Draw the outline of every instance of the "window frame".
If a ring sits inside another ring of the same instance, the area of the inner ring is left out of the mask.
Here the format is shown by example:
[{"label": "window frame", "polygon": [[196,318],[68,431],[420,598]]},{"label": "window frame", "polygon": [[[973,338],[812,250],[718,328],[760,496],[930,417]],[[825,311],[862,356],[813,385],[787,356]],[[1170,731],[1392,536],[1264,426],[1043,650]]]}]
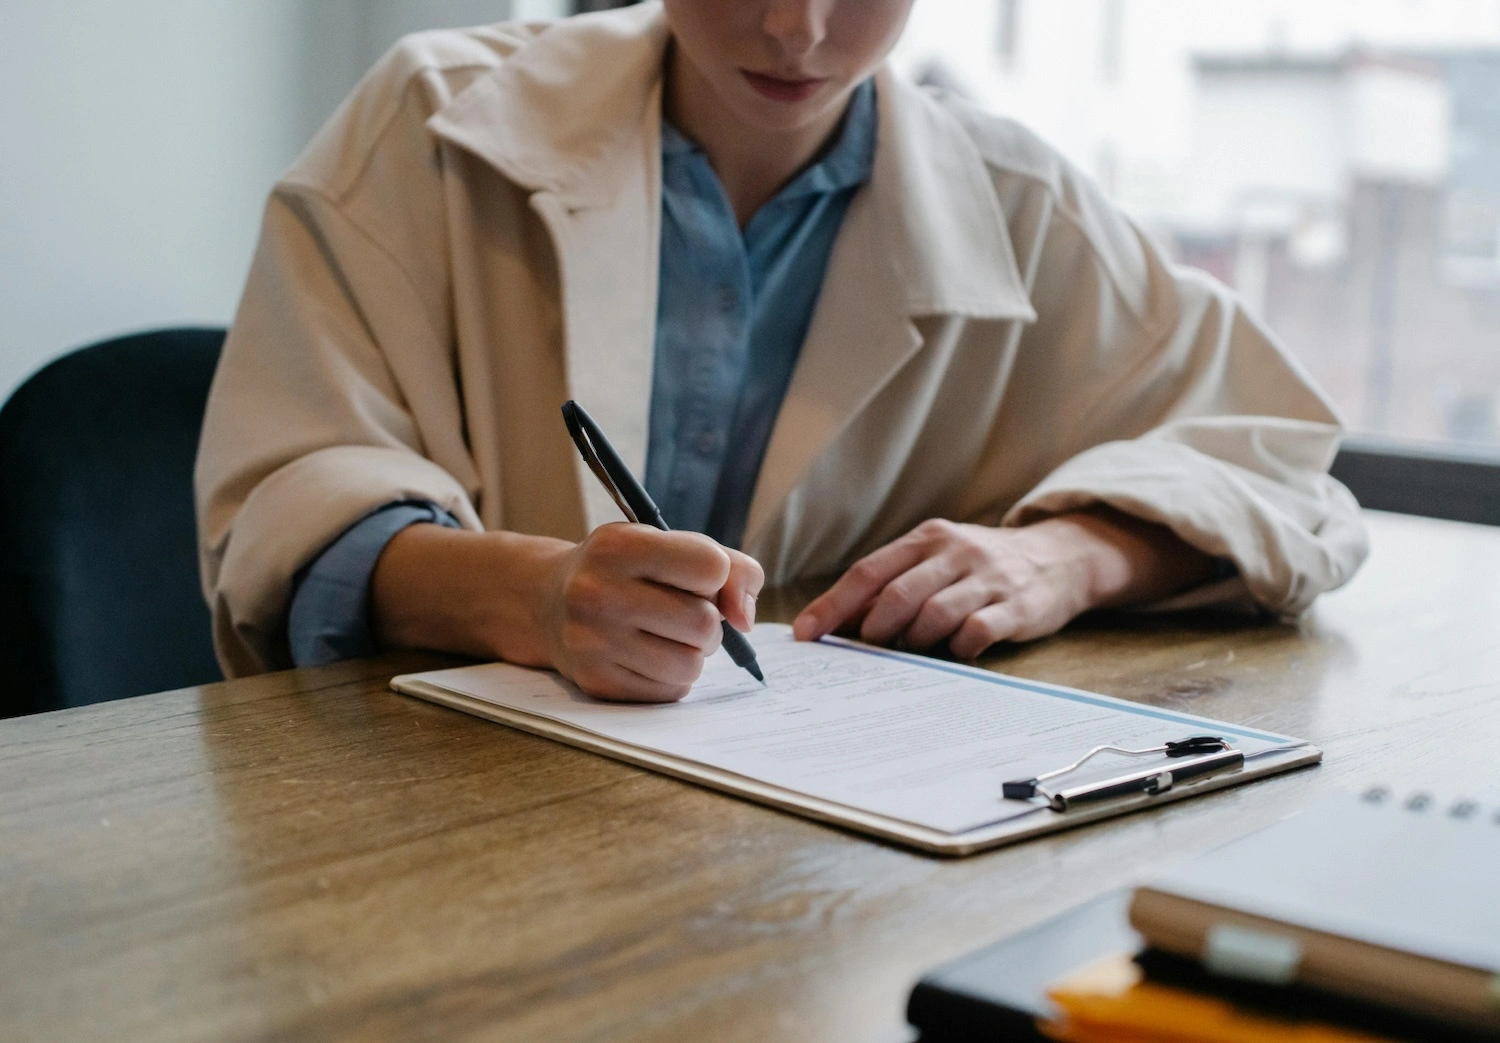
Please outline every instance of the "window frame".
[{"label": "window frame", "polygon": [[1500,526],[1500,454],[1480,448],[1423,443],[1372,435],[1358,434],[1347,436],[1331,468],[1330,474],[1347,486],[1364,508],[1450,520]]}]

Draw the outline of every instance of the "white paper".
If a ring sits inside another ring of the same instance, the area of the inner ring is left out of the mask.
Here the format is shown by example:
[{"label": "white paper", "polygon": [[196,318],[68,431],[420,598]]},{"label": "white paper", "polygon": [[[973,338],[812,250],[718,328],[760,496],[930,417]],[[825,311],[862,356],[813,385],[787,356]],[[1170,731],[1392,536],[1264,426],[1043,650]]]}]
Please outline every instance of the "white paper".
[{"label": "white paper", "polygon": [[[1248,755],[1298,744],[1298,740],[925,658],[884,651],[834,639],[818,643],[794,642],[787,626],[764,623],[750,636],[769,687],[762,687],[721,652],[710,659],[688,698],[671,705],[616,704],[592,699],[555,673],[496,663],[425,674],[418,678],[453,692],[567,724],[623,742],[884,816],[956,834],[1032,811],[1032,804],[1001,799],[1001,784],[1063,767],[1097,744],[1148,747],[1199,733],[1225,736]],[[1153,760],[1100,755],[1069,784],[1148,766]]]}]

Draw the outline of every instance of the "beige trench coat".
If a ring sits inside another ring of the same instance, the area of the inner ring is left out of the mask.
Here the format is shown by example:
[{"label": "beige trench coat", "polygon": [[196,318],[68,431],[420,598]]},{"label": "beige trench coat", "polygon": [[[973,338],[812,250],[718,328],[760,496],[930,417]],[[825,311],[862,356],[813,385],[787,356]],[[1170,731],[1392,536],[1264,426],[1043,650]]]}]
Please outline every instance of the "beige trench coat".
[{"label": "beige trench coat", "polygon": [[[587,405],[638,473],[645,459],[657,295],[661,77],[667,33],[659,3],[543,25],[422,34],[404,41],[371,72],[272,193],[253,269],[211,393],[196,474],[203,579],[222,665],[231,676],[290,665],[284,624],[295,574],[355,520],[387,501],[422,498],[443,506],[466,525],[575,539],[619,516],[570,445],[558,408],[570,396]],[[1239,577],[1189,595],[1187,602],[1252,602],[1277,613],[1296,613],[1352,575],[1367,551],[1355,501],[1325,473],[1340,436],[1331,406],[1231,293],[1205,275],[1176,267],[1053,151],[1015,124],[917,89],[886,70],[878,75],[878,141],[872,177],[851,204],[750,505],[744,545],[774,582],[834,572],[931,516],[1012,526],[1099,501],[1168,526],[1193,546],[1236,563]]]}]

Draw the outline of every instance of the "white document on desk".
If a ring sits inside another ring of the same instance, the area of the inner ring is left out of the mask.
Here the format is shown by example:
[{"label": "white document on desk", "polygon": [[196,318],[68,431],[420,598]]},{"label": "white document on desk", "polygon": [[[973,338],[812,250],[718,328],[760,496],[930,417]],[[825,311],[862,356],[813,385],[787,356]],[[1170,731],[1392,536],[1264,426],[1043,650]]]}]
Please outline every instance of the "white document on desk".
[{"label": "white document on desk", "polygon": [[[784,806],[802,797],[941,835],[958,836],[1038,812],[1036,804],[1001,799],[1003,781],[1030,778],[1068,763],[1098,744],[1145,748],[1199,733],[1225,736],[1250,760],[1269,752],[1310,747],[1296,739],[941,661],[832,639],[817,643],[795,642],[788,627],[766,623],[751,635],[768,687],[754,681],[722,652],[711,658],[689,696],[675,704],[654,705],[610,703],[592,699],[555,673],[496,663],[397,678],[396,689],[476,712],[476,703],[505,711],[500,720],[569,741],[596,735],[605,743],[576,742],[693,778],[692,765],[710,770],[721,789],[735,777],[780,792]],[[1140,767],[1142,762],[1106,755],[1089,764],[1092,775],[1103,777]],[[523,717],[565,726],[562,734],[526,723]],[[628,755],[630,749],[654,755],[645,759]],[[1081,772],[1069,782],[1089,780]]]}]

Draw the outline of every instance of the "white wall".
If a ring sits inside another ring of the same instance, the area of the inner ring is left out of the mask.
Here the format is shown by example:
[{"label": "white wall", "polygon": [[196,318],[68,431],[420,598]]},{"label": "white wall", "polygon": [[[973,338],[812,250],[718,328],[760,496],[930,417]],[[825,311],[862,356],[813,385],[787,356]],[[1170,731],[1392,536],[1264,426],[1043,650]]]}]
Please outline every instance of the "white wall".
[{"label": "white wall", "polygon": [[[33,370],[74,347],[126,331],[177,324],[227,324],[234,310],[256,238],[263,199],[275,179],[362,72],[397,36],[413,29],[500,20],[509,14],[509,0],[85,0],[9,0],[0,8],[0,197],[0,402]],[[518,14],[536,18],[558,12],[565,0],[517,0]]]},{"label": "white wall", "polygon": [[297,149],[299,4],[294,0],[205,3],[194,0],[70,0],[44,3],[7,3],[0,12],[0,142],[0,339],[0,399],[38,365],[71,347],[114,332],[173,323],[223,322],[236,300],[266,187]]}]

